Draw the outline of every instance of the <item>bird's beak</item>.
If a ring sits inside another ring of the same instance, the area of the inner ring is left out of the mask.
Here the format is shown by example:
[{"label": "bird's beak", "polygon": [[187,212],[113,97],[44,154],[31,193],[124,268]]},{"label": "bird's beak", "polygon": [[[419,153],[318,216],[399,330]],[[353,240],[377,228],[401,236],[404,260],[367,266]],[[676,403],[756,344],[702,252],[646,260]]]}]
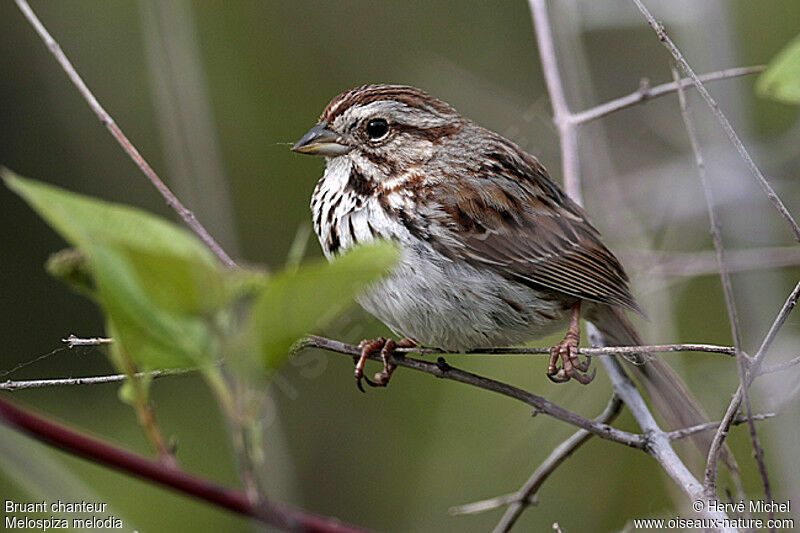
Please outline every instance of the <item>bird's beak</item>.
[{"label": "bird's beak", "polygon": [[345,154],[353,148],[347,145],[342,142],[339,135],[327,128],[327,123],[324,121],[319,123],[304,135],[290,150],[298,153],[316,155],[329,157],[333,157]]}]

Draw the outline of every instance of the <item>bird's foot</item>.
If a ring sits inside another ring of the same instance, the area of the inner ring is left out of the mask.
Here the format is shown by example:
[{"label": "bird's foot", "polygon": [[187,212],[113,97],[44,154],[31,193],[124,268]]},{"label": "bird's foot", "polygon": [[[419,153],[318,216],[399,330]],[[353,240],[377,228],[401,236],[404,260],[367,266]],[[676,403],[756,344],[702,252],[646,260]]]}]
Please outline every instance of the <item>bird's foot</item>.
[{"label": "bird's foot", "polygon": [[[572,332],[568,332],[563,341],[554,346],[550,350],[550,356],[547,373],[548,378],[555,383],[561,383],[566,382],[573,378],[583,385],[587,385],[593,380],[596,375],[596,369],[589,375],[587,373],[590,367],[591,357],[587,355],[585,361],[580,361],[577,351],[580,338]],[[559,357],[562,361],[562,365],[559,369],[558,364]]]},{"label": "bird's foot", "polygon": [[[417,346],[417,342],[411,339],[404,339],[396,342],[392,339],[386,339],[381,337],[373,340],[365,339],[358,345],[361,351],[360,356],[356,362],[354,374],[358,389],[365,393],[362,383],[362,380],[372,387],[386,387],[396,366],[390,360],[396,348],[409,348]],[[364,368],[366,360],[374,353],[380,349],[381,358],[383,362],[383,368],[380,372],[375,374],[372,381],[364,375]]]}]

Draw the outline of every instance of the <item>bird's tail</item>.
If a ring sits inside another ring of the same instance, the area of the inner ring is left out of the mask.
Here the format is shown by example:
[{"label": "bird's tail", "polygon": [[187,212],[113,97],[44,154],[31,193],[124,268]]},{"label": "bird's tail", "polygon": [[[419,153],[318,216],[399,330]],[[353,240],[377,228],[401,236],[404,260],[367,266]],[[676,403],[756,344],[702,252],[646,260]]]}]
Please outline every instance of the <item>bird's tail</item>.
[{"label": "bird's tail", "polygon": [[[679,429],[709,422],[708,417],[681,379],[668,364],[655,354],[643,353],[625,357],[636,379],[640,382],[657,409],[672,429]],[[621,309],[606,305],[597,305],[587,318],[596,327],[603,337],[603,344],[607,346],[632,346],[644,344],[638,332]],[[705,457],[713,439],[713,431],[697,433],[692,439]],[[724,447],[721,458],[731,469],[739,471],[730,449]]]}]

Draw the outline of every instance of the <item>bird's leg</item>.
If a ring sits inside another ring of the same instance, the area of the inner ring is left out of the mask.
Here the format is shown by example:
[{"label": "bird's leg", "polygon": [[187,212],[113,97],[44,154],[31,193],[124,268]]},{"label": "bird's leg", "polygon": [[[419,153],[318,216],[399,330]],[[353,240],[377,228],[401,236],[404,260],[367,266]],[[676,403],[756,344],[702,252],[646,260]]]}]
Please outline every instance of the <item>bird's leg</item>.
[{"label": "bird's leg", "polygon": [[415,347],[419,344],[412,339],[406,338],[396,342],[392,339],[388,339],[381,350],[381,356],[384,366],[382,371],[374,375],[374,386],[386,386],[388,383],[393,372],[396,367],[391,362],[391,357],[396,348],[410,348]]},{"label": "bird's leg", "polygon": [[[375,387],[379,386],[386,387],[396,366],[391,363],[391,357],[396,348],[408,348],[417,346],[418,342],[412,339],[407,338],[396,342],[391,339],[386,339],[381,337],[373,340],[363,340],[359,345],[361,353],[356,363],[354,373],[359,390],[365,392],[361,382],[362,378],[368,385]],[[384,366],[382,371],[374,375],[374,382],[364,376],[364,368],[366,360],[377,350],[381,350],[381,357]]]},{"label": "bird's leg", "polygon": [[[590,366],[591,358],[587,355],[585,361],[580,360],[577,351],[580,340],[580,314],[581,300],[573,306],[569,328],[563,341],[551,348],[547,374],[550,380],[557,383],[562,383],[574,378],[580,383],[585,385],[591,382],[596,374],[596,370],[590,375],[586,374]],[[560,357],[562,364],[560,369],[557,364]]]}]

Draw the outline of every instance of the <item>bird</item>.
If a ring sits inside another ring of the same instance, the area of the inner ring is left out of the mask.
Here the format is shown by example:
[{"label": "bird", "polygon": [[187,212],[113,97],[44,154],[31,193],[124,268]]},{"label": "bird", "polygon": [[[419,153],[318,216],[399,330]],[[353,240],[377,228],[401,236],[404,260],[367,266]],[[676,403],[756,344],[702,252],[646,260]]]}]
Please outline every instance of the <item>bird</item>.
[{"label": "bird", "polygon": [[[623,265],[605,244],[583,209],[565,194],[538,159],[504,137],[467,119],[450,105],[412,86],[372,84],[355,87],[336,96],[324,109],[316,124],[291,148],[294,152],[325,157],[326,168],[313,193],[311,203],[313,226],[325,256],[330,260],[355,246],[381,239],[397,242],[402,254],[393,270],[358,299],[361,306],[388,326],[400,340],[379,338],[362,341],[354,375],[360,390],[362,378],[371,386],[387,386],[394,368],[390,357],[397,347],[433,346],[448,352],[478,351],[482,348],[522,344],[566,329],[564,340],[551,348],[546,374],[555,383],[574,380],[588,386],[597,372],[589,374],[590,358],[579,359],[580,317],[594,324],[607,345],[642,345],[642,339],[626,313],[643,313],[631,292]],[[656,355],[642,352],[626,358],[668,422],[683,428],[708,419],[676,373]],[[365,359],[380,349],[384,369],[371,380],[364,376]]]}]

